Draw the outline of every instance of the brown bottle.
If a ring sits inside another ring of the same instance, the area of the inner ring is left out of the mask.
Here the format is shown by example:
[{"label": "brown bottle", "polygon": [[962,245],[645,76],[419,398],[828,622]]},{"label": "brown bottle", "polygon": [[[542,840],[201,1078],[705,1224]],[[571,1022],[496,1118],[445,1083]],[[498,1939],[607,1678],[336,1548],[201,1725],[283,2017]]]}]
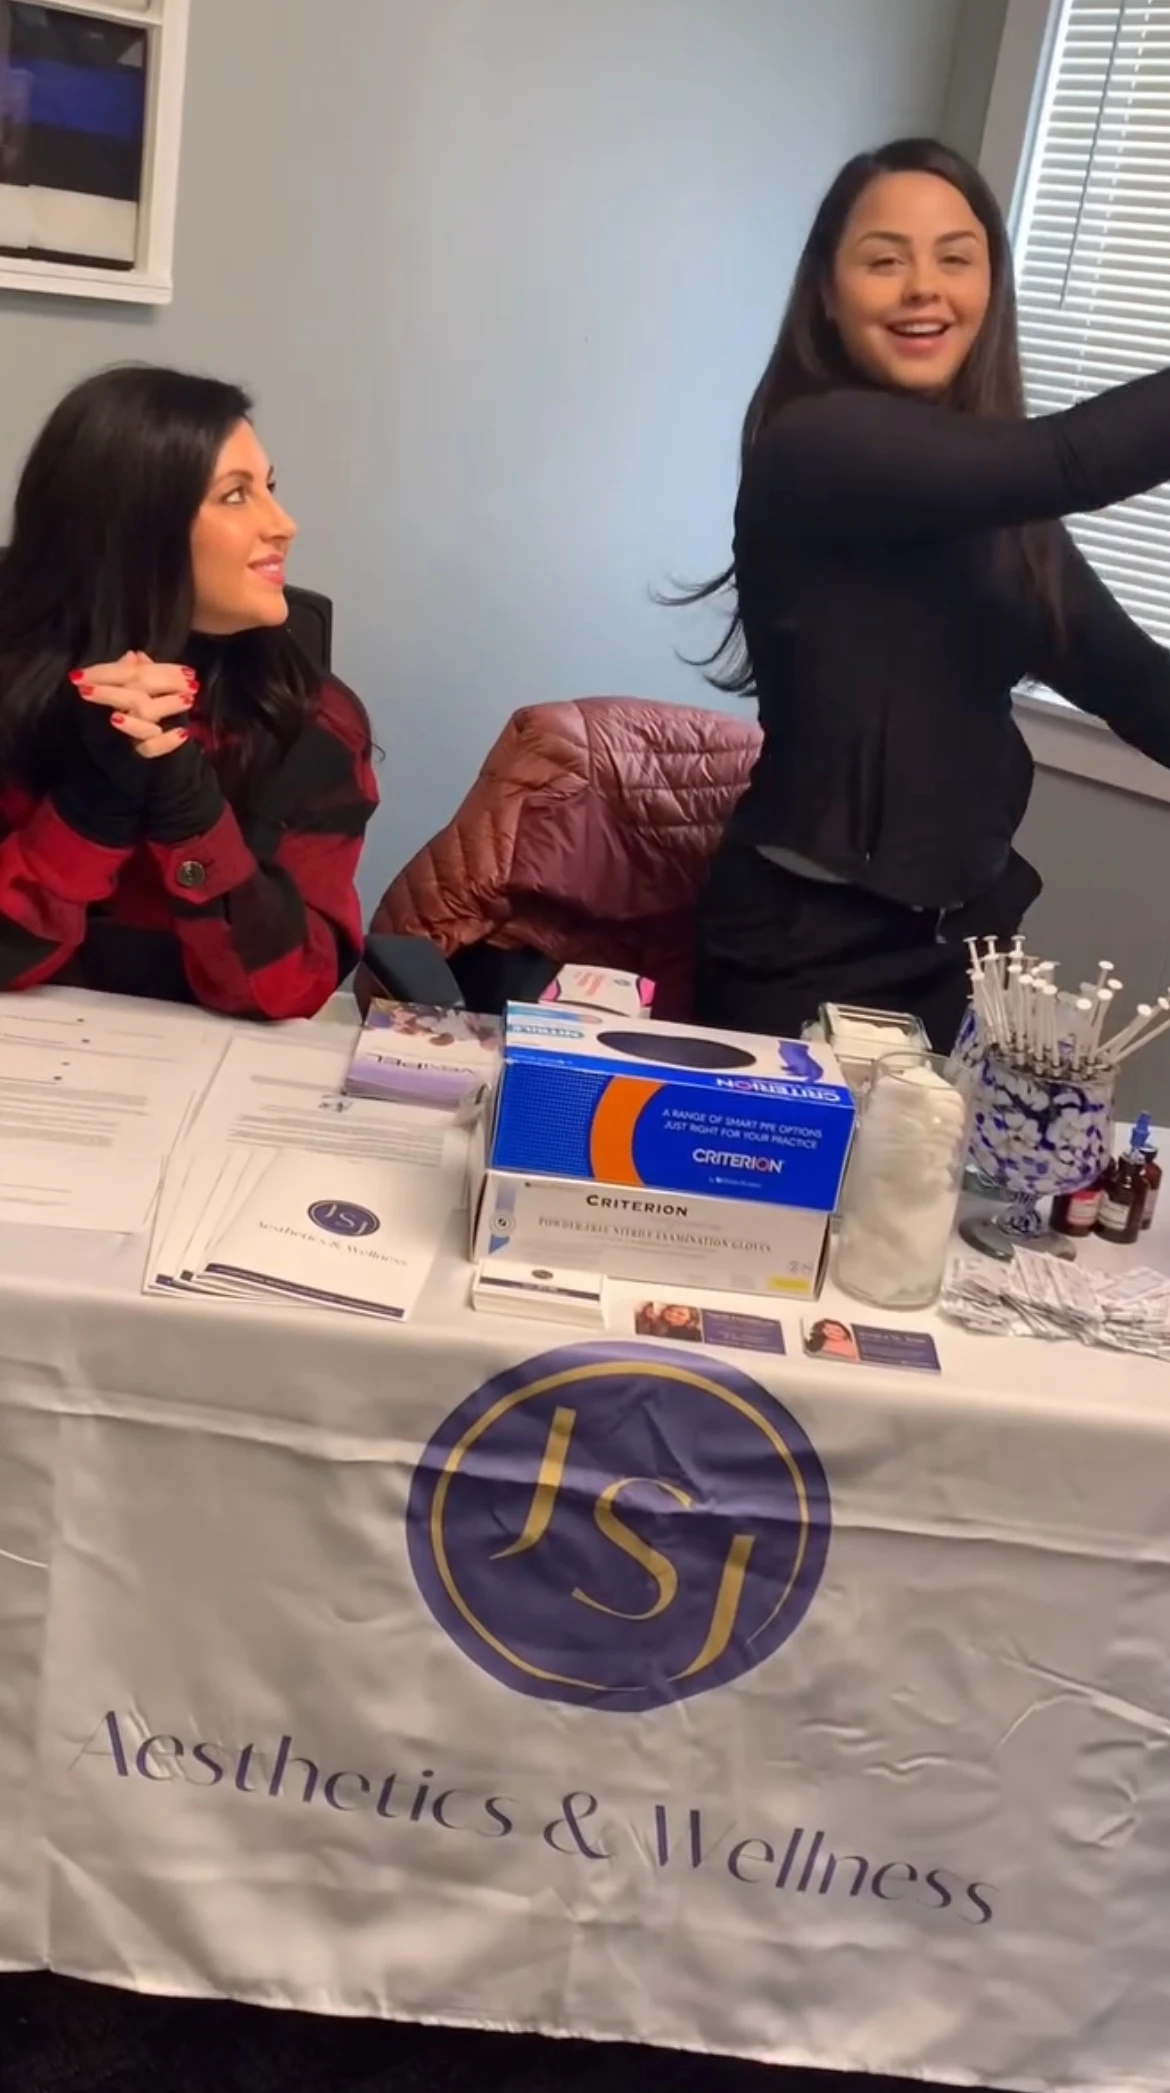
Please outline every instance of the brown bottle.
[{"label": "brown bottle", "polygon": [[1154,1219],[1163,1178],[1163,1168],[1157,1160],[1157,1150],[1153,1147],[1147,1147],[1143,1152],[1147,1182],[1147,1194],[1141,1226],[1143,1232],[1151,1228]]},{"label": "brown bottle", "polygon": [[1053,1202],[1051,1212],[1051,1227],[1056,1232],[1069,1238],[1084,1238],[1092,1234],[1098,1217],[1102,1198],[1103,1178],[1099,1177],[1093,1184],[1056,1198]]},{"label": "brown bottle", "polygon": [[1095,1226],[1096,1234],[1110,1243],[1125,1245],[1136,1242],[1140,1233],[1148,1194],[1146,1167],[1141,1148],[1136,1141],[1123,1156],[1112,1161],[1104,1174],[1100,1207]]}]

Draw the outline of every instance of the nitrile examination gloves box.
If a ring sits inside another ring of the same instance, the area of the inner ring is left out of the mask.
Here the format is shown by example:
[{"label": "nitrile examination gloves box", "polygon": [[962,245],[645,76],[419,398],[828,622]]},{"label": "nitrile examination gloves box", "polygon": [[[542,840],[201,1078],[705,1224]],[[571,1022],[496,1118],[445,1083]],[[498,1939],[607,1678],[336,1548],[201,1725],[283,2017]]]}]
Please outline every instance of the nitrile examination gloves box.
[{"label": "nitrile examination gloves box", "polygon": [[854,1102],[831,1051],[822,1044],[733,1034],[544,1005],[510,1005],[506,1014],[502,1070],[495,1101],[490,1157],[492,1171],[762,1203],[829,1215],[836,1205],[854,1126]]},{"label": "nitrile examination gloves box", "polygon": [[732,1199],[631,1191],[628,1187],[562,1178],[533,1177],[494,1169],[477,1180],[471,1203],[473,1260],[487,1272],[557,1263],[658,1289],[669,1286],[810,1300],[820,1293],[831,1220],[826,1213]]}]

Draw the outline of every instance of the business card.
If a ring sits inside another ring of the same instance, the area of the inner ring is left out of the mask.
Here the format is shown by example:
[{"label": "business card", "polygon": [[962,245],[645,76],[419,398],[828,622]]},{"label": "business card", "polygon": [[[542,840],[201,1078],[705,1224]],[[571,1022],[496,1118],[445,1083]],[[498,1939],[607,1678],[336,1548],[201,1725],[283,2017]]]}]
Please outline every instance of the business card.
[{"label": "business card", "polygon": [[802,1328],[805,1357],[841,1363],[935,1373],[942,1371],[934,1337],[928,1332],[855,1324],[832,1316],[805,1321]]},{"label": "business card", "polygon": [[774,1319],[677,1301],[643,1302],[634,1312],[635,1335],[649,1339],[698,1344],[783,1356],[787,1352],[782,1324]]}]

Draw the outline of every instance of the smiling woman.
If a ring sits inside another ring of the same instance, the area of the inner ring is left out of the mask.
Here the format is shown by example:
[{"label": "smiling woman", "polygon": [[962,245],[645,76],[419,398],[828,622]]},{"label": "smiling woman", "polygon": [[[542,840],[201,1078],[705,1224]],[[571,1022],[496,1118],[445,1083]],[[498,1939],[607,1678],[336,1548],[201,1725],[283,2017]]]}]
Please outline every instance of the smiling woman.
[{"label": "smiling woman", "polygon": [[228,437],[217,457],[215,475],[197,514],[192,531],[192,558],[195,589],[194,626],[204,634],[230,635],[242,628],[283,627],[289,614],[284,596],[287,555],[296,534],[296,525],[276,500],[276,475],[249,420],[242,420]]},{"label": "smiling woman", "polygon": [[1170,766],[1170,658],[1130,620],[1075,549],[1061,518],[1110,505],[1170,478],[1170,371],[1162,371],[1046,418],[1025,417],[1011,261],[1002,215],[979,173],[934,140],[906,140],[857,156],[839,172],[815,217],[774,352],[745,416],[733,565],[687,601],[735,587],[735,608],[724,644],[705,665],[720,688],[757,696],[763,733],[761,756],[716,860],[700,914],[699,1016],[714,1028],[795,1037],[823,1003],[858,1004],[918,1016],[939,1052],[952,1046],[967,1002],[967,939],[1012,937],[1041,882],[1012,846],[1031,794],[1031,762],[1012,715],[1012,690],[1027,677],[1054,688],[1160,764]]},{"label": "smiling woman", "polygon": [[205,1004],[210,1009],[276,1019],[315,1014],[356,962],[361,921],[354,880],[363,834],[377,801],[367,720],[358,699],[333,678],[319,679],[286,630],[285,565],[296,527],[277,499],[274,472],[252,425],[250,399],[233,385],[146,366],[112,370],[87,381],[61,402],[32,448],[17,491],[11,546],[0,560],[0,989],[55,981]]},{"label": "smiling woman", "polygon": [[887,173],[871,182],[858,201],[835,259],[826,303],[846,353],[857,370],[884,384],[941,395],[967,362],[986,318],[993,287],[988,232],[965,197],[940,176],[912,171]]}]

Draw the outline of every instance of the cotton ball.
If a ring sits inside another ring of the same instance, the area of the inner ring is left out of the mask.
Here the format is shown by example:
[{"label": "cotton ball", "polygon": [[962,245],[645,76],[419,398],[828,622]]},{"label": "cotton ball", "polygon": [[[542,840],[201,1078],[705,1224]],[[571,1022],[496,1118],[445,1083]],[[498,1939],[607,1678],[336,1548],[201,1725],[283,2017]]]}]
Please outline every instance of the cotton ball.
[{"label": "cotton ball", "polygon": [[864,1298],[890,1307],[926,1305],[941,1283],[956,1207],[967,1143],[967,1103],[962,1093],[925,1062],[896,1072],[879,1072],[861,1122],[849,1177],[836,1266],[839,1284]]}]

